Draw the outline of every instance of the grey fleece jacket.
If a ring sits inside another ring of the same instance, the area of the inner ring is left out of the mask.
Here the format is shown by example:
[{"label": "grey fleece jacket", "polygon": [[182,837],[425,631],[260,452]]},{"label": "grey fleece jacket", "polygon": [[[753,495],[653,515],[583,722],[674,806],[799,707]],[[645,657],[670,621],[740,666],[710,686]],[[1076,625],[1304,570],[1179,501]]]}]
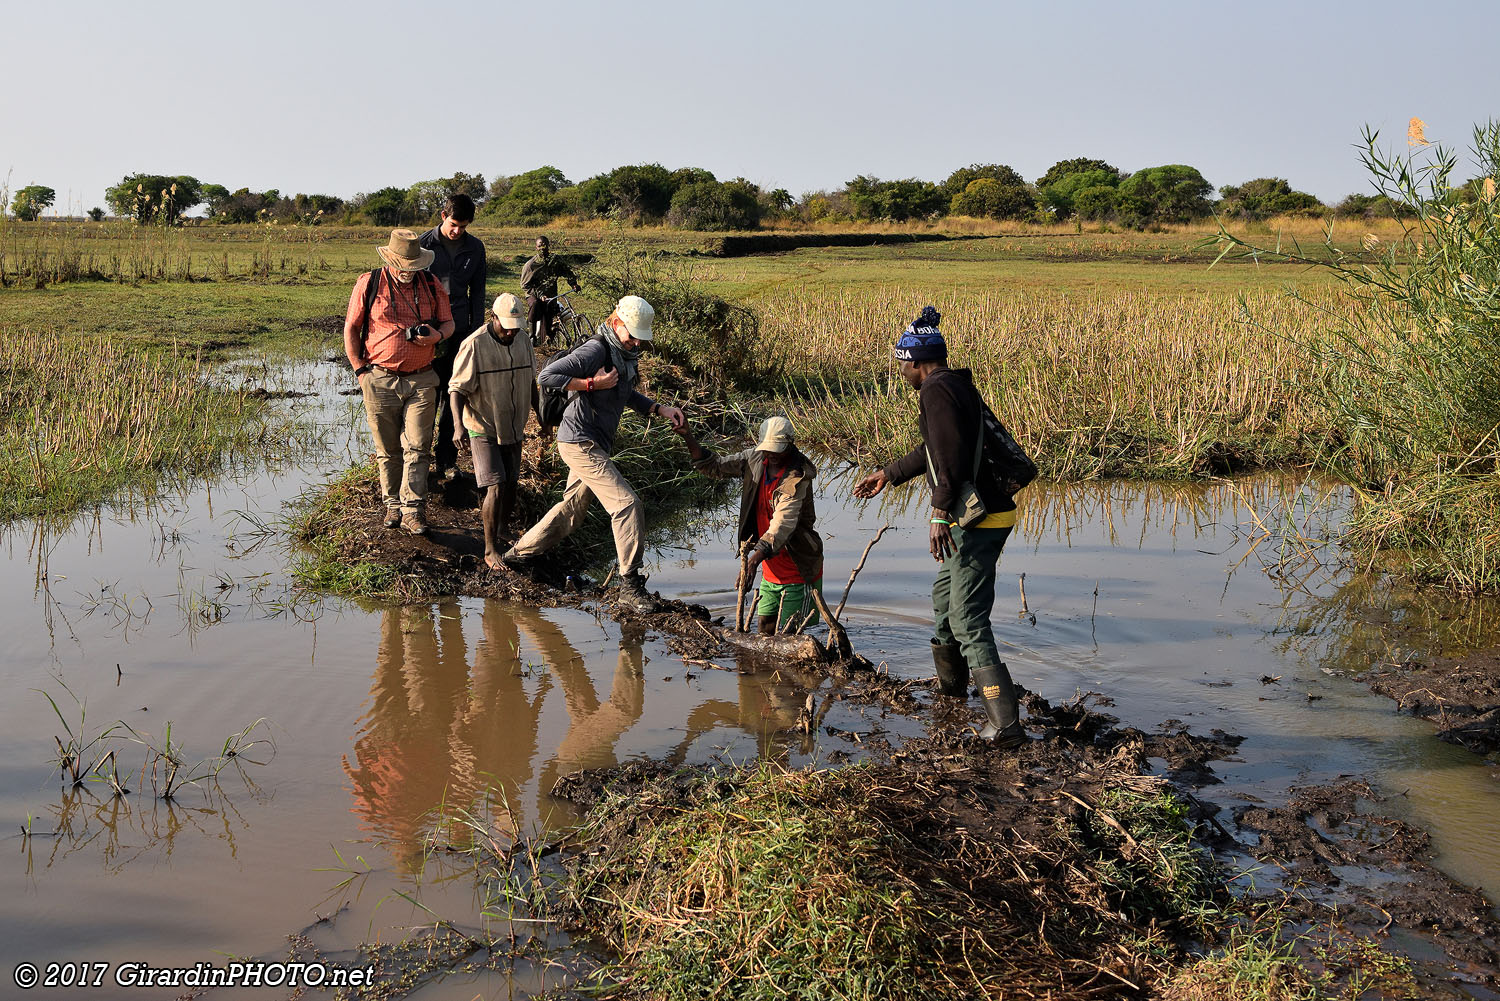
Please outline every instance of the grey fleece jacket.
[{"label": "grey fleece jacket", "polygon": [[[567,407],[557,433],[557,441],[575,443],[593,442],[611,453],[623,410],[628,406],[644,416],[649,416],[654,403],[622,378],[613,388],[575,393]],[[607,346],[597,338],[592,338],[570,353],[554,359],[537,375],[537,382],[542,388],[565,389],[568,381],[575,378],[584,379],[594,376],[602,367],[613,370]]]}]

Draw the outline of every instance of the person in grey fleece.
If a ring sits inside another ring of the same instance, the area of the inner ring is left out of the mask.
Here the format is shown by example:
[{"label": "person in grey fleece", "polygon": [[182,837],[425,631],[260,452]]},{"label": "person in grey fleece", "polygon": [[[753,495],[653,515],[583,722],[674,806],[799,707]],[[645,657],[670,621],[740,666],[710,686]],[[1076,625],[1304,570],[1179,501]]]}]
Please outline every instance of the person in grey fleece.
[{"label": "person in grey fleece", "polygon": [[653,606],[640,570],[643,556],[644,516],[639,497],[610,459],[619,423],[627,406],[644,416],[664,416],[676,430],[686,421],[681,409],[656,403],[638,391],[640,347],[652,340],[653,307],[640,296],[626,295],[591,340],[547,365],[536,379],[543,388],[567,390],[573,394],[557,432],[558,453],[570,469],[564,496],[500,558],[504,564],[519,570],[563,540],[581,524],[591,498],[596,497],[611,516],[621,580],[620,602],[640,612]]}]

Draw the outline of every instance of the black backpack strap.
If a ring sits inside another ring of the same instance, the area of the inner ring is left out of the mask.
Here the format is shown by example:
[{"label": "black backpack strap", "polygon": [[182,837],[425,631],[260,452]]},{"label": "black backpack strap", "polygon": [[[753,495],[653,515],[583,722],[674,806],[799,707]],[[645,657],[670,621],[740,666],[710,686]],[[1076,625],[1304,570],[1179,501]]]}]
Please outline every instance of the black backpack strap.
[{"label": "black backpack strap", "polygon": [[371,310],[379,292],[381,277],[384,273],[384,267],[367,273],[369,277],[364,296],[364,312],[361,333],[361,343],[365,342],[368,338]]}]

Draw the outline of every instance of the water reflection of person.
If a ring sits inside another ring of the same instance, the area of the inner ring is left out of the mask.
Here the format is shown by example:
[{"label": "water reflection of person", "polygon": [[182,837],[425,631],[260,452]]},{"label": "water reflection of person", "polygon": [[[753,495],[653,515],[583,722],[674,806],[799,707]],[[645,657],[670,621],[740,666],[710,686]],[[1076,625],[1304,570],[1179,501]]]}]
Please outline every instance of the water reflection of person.
[{"label": "water reflection of person", "polygon": [[[701,736],[720,726],[733,727],[755,738],[757,757],[769,757],[781,743],[777,736],[797,725],[806,697],[798,687],[815,688],[820,679],[782,666],[771,674],[747,664],[738,674],[738,702],[714,699],[701,703],[687,715],[684,737],[666,756],[667,762],[674,765],[683,763],[692,744]],[[812,740],[810,736],[804,740],[804,752],[810,752]]]},{"label": "water reflection of person", "polygon": [[[431,811],[444,803],[470,810],[477,809],[502,777],[524,782],[536,753],[537,719],[547,686],[543,680],[534,696],[527,698],[524,672],[519,668],[514,610],[495,602],[487,603],[483,618],[484,639],[476,651],[471,683],[459,605],[448,602],[435,606],[404,606],[385,610],[370,703],[364,727],[355,743],[355,762],[346,757],[343,766],[353,786],[354,810],[369,828],[398,845],[398,852],[410,862],[420,855],[419,837]],[[519,817],[511,816],[510,826],[520,827]]]},{"label": "water reflection of person", "polygon": [[[601,702],[583,658],[575,653],[569,660],[549,659],[549,669],[563,690],[565,705],[570,718],[569,729],[552,756],[540,770],[539,789],[544,794],[549,793],[561,775],[583,768],[609,767],[618,763],[614,749],[620,737],[640,719],[644,704],[644,650],[641,636],[623,633],[608,698]],[[545,623],[561,637],[561,632],[554,624]]]}]

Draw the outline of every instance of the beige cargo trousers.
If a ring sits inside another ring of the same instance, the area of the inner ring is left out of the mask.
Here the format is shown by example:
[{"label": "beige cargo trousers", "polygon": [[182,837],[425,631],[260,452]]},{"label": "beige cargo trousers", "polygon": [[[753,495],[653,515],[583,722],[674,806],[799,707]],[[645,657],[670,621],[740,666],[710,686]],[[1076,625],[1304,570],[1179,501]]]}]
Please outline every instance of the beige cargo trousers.
[{"label": "beige cargo trousers", "polygon": [[581,525],[591,497],[596,497],[611,517],[620,574],[630,574],[638,571],[643,557],[644,515],[639,497],[621,474],[605,449],[593,442],[572,443],[558,441],[557,446],[560,455],[570,470],[563,498],[513,546],[515,555],[523,559],[534,557],[553,548]]},{"label": "beige cargo trousers", "polygon": [[387,509],[399,508],[405,513],[418,513],[424,507],[428,491],[428,475],[437,405],[438,375],[430,368],[404,376],[376,367],[362,376],[360,382],[367,419],[374,441],[384,502]]}]

